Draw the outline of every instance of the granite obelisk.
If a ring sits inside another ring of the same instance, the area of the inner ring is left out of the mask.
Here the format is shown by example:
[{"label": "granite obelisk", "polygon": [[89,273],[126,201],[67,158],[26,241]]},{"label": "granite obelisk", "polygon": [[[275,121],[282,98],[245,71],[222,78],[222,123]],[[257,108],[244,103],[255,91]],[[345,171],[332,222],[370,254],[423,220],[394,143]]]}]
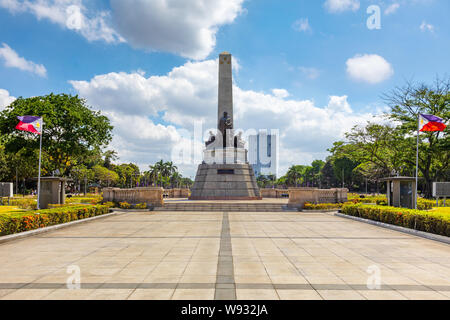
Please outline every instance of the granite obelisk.
[{"label": "granite obelisk", "polygon": [[[221,118],[222,118],[225,111],[229,117],[233,120],[233,97],[232,74],[232,58],[231,53],[225,52],[219,55],[219,80],[218,103],[218,126],[219,128]],[[232,124],[233,129],[234,124]]]},{"label": "granite obelisk", "polygon": [[218,123],[218,131],[214,136],[211,132],[210,140],[206,142],[206,147],[204,151],[204,162],[199,166],[194,185],[192,190],[190,200],[261,200],[260,191],[257,184],[253,168],[248,162],[247,157],[247,151],[240,135],[235,136],[234,131],[234,127],[232,68],[232,57],[230,53],[224,51],[219,57]]}]

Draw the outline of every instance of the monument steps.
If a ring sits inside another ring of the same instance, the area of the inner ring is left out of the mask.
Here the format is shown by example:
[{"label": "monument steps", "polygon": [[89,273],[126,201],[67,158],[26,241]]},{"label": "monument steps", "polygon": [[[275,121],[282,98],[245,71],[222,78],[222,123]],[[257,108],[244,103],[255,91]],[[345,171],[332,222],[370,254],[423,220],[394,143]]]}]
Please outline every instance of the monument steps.
[{"label": "monument steps", "polygon": [[157,211],[172,211],[176,212],[178,211],[213,212],[276,212],[293,211],[288,209],[286,205],[274,203],[225,203],[221,202],[217,203],[212,203],[208,202],[202,203],[197,202],[193,203],[185,202],[183,203],[166,203],[163,207],[154,209]]}]

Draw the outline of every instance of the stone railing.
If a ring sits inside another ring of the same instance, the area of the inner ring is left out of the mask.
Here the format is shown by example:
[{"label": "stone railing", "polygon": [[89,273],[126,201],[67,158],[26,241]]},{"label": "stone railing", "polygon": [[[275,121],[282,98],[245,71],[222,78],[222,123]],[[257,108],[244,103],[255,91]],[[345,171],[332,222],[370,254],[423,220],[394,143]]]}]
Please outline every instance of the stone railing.
[{"label": "stone railing", "polygon": [[139,204],[146,203],[150,207],[160,207],[164,205],[163,196],[163,189],[156,187],[150,187],[146,188],[125,189],[113,188],[107,188],[103,189],[103,198],[104,202],[113,202],[117,203],[122,202],[127,202],[134,205]]},{"label": "stone railing", "polygon": [[264,189],[260,189],[261,195],[264,198],[287,198],[289,195],[289,190],[287,189],[280,189],[266,188]]},{"label": "stone railing", "polygon": [[332,203],[343,203],[348,201],[348,189],[329,189],[307,188],[290,188],[289,191],[289,202],[288,206],[296,208],[303,209],[305,203],[308,202],[313,204]]},{"label": "stone railing", "polygon": [[189,198],[190,194],[190,189],[184,188],[175,188],[173,189],[165,189],[164,192],[164,197],[171,198]]}]

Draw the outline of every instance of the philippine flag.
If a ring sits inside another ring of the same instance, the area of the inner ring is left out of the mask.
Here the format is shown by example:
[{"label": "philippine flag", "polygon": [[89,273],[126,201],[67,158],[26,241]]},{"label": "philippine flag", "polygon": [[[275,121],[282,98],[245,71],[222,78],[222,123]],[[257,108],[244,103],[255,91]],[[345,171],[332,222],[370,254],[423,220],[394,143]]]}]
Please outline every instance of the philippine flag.
[{"label": "philippine flag", "polygon": [[427,115],[421,114],[420,117],[419,122],[420,132],[441,132],[445,130],[447,126],[444,124],[444,120],[443,119],[433,115]]},{"label": "philippine flag", "polygon": [[17,124],[16,129],[23,131],[25,131],[37,134],[42,134],[42,130],[43,122],[41,117],[31,116],[21,116],[17,117],[20,121],[18,125]]}]

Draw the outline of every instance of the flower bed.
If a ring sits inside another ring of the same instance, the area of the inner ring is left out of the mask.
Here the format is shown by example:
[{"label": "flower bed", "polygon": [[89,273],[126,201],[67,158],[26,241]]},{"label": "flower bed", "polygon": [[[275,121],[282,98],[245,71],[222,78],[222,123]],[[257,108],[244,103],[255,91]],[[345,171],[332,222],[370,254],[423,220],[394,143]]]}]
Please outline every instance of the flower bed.
[{"label": "flower bed", "polygon": [[77,197],[67,198],[65,202],[68,204],[89,204],[96,205],[102,202],[102,200],[103,200],[101,196],[97,196],[95,197]]},{"label": "flower bed", "polygon": [[450,236],[450,215],[447,213],[439,210],[433,211],[427,211],[415,210],[382,206],[355,204],[347,204],[342,207],[342,213],[347,215],[354,216],[399,226],[445,236]]},{"label": "flower bed", "polygon": [[357,194],[353,194],[351,192],[348,196],[348,200],[349,202],[358,203],[366,203],[374,204],[379,202],[383,202],[383,201],[387,203],[387,198],[385,195],[375,196],[363,196],[361,199],[361,196]]},{"label": "flower bed", "polygon": [[26,210],[21,209],[16,206],[0,206],[0,214],[9,214],[14,213],[23,212]]},{"label": "flower bed", "polygon": [[37,203],[36,199],[30,198],[12,198],[8,200],[8,198],[3,198],[1,199],[1,204],[5,206],[8,205],[17,207],[21,209],[36,209],[37,205]]},{"label": "flower bed", "polygon": [[129,209],[136,209],[143,210],[148,209],[148,205],[145,203],[141,203],[134,205],[130,204],[127,202],[120,202],[119,204],[115,204],[115,207],[118,207],[122,209],[128,210]]},{"label": "flower bed", "polygon": [[[430,200],[422,198],[420,198],[418,199],[417,208],[419,210],[429,210],[437,206],[437,204],[435,200]],[[381,199],[376,201],[376,204],[382,206],[387,206],[387,199]],[[440,206],[443,205],[443,200],[440,200],[439,203]]]},{"label": "flower bed", "polygon": [[341,203],[333,203],[315,204],[310,203],[306,202],[304,206],[304,210],[330,210],[337,209],[335,210],[342,208],[343,204]]},{"label": "flower bed", "polygon": [[9,214],[0,214],[0,236],[3,236],[27,231],[70,222],[106,214],[110,211],[108,206],[96,205],[98,206],[82,206],[64,207],[44,210],[40,210],[35,212],[13,213]]}]

